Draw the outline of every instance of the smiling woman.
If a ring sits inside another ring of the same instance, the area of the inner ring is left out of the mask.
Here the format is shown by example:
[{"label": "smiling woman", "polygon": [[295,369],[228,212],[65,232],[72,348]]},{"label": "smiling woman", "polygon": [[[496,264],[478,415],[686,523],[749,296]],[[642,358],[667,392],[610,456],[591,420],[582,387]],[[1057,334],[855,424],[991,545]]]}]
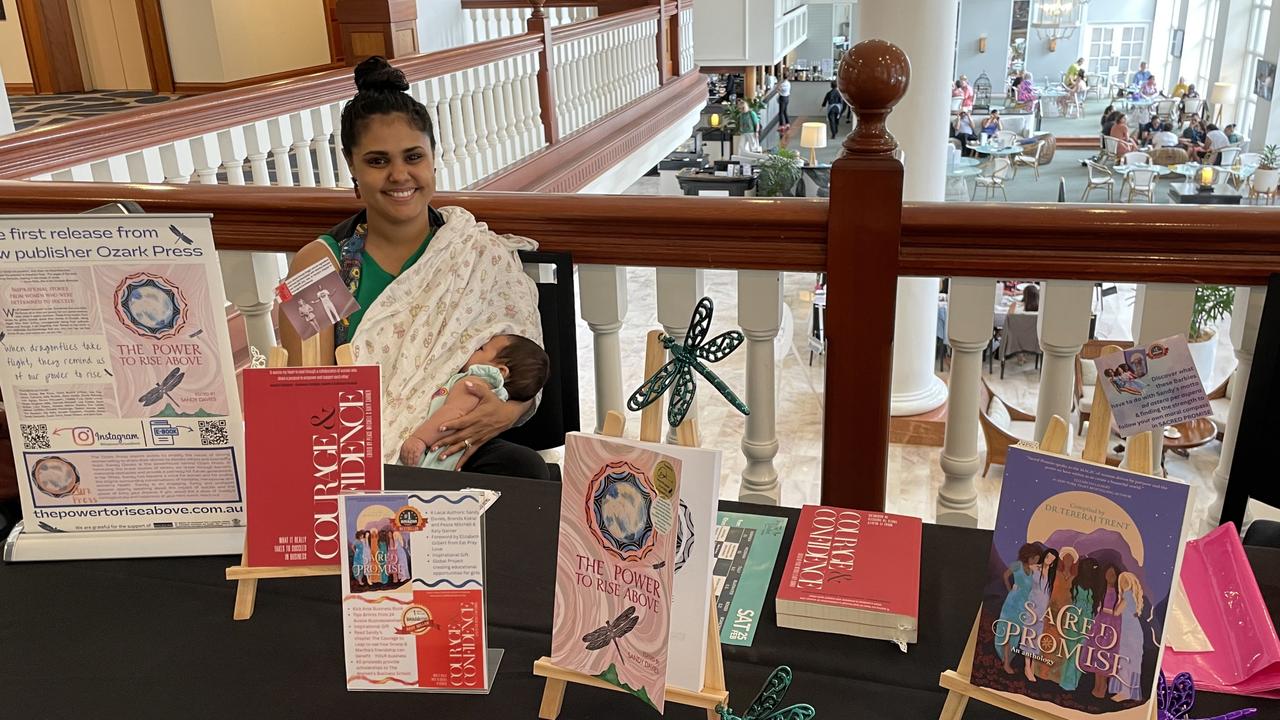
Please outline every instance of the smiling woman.
[{"label": "smiling woman", "polygon": [[[344,151],[364,210],[328,231],[298,253],[290,269],[291,276],[325,259],[335,266],[360,306],[353,315],[320,332],[321,354],[327,364],[334,361],[334,346],[349,342],[358,363],[381,365],[383,386],[383,458],[394,463],[403,440],[427,417],[432,397],[463,367],[473,352],[496,335],[521,335],[542,345],[536,286],[523,271],[517,252],[537,248],[530,239],[493,233],[461,207],[432,208],[435,186],[433,125],[426,108],[409,95],[406,77],[380,56],[363,61],[354,71],[358,93],[343,109],[342,129]],[[478,397],[476,409],[441,429],[442,458],[463,451],[462,470],[540,478],[548,477],[548,469],[536,452],[495,438],[533,412],[535,402],[502,402],[488,385],[468,382],[458,389]],[[290,323],[281,323],[280,333],[293,365],[301,363],[301,341]]]}]

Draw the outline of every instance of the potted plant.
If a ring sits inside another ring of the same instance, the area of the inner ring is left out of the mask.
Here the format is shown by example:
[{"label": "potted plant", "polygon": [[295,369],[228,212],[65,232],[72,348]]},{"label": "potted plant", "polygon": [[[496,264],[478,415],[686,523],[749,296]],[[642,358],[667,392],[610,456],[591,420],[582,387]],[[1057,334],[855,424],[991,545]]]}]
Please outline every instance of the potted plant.
[{"label": "potted plant", "polygon": [[756,192],[757,197],[765,197],[794,196],[796,188],[801,179],[801,169],[798,163],[800,155],[794,150],[782,148],[758,164]]},{"label": "potted plant", "polygon": [[1188,338],[1189,348],[1202,383],[1207,386],[1214,369],[1216,342],[1216,330],[1214,326],[1222,319],[1230,314],[1234,303],[1235,291],[1234,286],[1212,285],[1202,285],[1196,289]]},{"label": "potted plant", "polygon": [[1254,188],[1274,188],[1280,180],[1280,145],[1273,144],[1265,146],[1261,154],[1260,163],[1253,175],[1252,183]]}]

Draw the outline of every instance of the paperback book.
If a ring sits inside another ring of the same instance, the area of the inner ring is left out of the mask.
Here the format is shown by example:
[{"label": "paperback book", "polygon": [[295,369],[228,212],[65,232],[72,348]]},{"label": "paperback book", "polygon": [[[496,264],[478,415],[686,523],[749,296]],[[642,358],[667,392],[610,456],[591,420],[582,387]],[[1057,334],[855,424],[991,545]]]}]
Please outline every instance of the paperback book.
[{"label": "paperback book", "polygon": [[675,555],[683,462],[679,458],[627,440],[577,433],[567,435],[563,476],[551,663],[611,683],[662,712],[666,693]]},{"label": "paperback book", "polygon": [[994,534],[972,668],[972,683],[1017,697],[1019,701],[1063,718],[1147,718],[1162,650],[1166,614],[1183,547],[1184,525],[1192,495],[1186,484],[1018,447],[1010,449]]},{"label": "paperback book", "polygon": [[338,565],[343,545],[339,532],[339,497],[342,493],[377,491],[382,488],[383,468],[380,452],[380,370],[378,366],[331,366],[245,369],[243,375],[245,406],[247,528],[246,565],[256,567]]}]

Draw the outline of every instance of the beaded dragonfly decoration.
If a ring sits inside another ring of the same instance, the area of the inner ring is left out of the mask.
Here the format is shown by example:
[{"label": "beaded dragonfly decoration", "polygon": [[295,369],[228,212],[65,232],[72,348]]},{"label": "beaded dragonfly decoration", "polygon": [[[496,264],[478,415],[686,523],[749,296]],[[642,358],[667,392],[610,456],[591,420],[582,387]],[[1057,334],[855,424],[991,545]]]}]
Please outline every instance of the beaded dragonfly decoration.
[{"label": "beaded dragonfly decoration", "polygon": [[792,682],[793,676],[791,669],[787,666],[779,666],[769,676],[760,692],[742,716],[738,716],[729,708],[723,705],[717,706],[716,711],[722,720],[809,720],[816,715],[815,709],[807,704],[796,704],[783,708],[779,707]]},{"label": "beaded dragonfly decoration", "polygon": [[695,397],[696,389],[692,370],[701,375],[742,414],[750,415],[749,408],[715,373],[703,364],[702,360],[715,363],[727,357],[743,343],[744,337],[740,330],[727,331],[704,343],[710,327],[713,313],[713,301],[708,297],[702,297],[696,305],[692,315],[689,330],[683,343],[665,334],[659,336],[663,345],[674,356],[628,398],[627,408],[632,411],[639,411],[656,401],[670,388],[672,397],[668,410],[668,422],[674,428],[682,423]]},{"label": "beaded dragonfly decoration", "polygon": [[[1189,720],[1188,715],[1195,702],[1195,686],[1192,676],[1185,672],[1176,675],[1171,684],[1166,682],[1163,672],[1160,672],[1156,691],[1158,711],[1157,720]],[[1258,711],[1254,707],[1230,712],[1213,718],[1206,718],[1203,720],[1235,720],[1253,715]]]}]

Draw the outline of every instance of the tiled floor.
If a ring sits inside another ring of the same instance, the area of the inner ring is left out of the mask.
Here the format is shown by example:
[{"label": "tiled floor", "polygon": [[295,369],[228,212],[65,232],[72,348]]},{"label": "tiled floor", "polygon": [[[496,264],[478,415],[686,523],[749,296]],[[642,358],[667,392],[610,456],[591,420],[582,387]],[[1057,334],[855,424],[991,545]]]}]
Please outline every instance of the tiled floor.
[{"label": "tiled floor", "polygon": [[57,124],[165,102],[181,97],[177,95],[164,95],[143,91],[93,91],[88,93],[47,95],[11,96],[9,99],[17,131]]}]

